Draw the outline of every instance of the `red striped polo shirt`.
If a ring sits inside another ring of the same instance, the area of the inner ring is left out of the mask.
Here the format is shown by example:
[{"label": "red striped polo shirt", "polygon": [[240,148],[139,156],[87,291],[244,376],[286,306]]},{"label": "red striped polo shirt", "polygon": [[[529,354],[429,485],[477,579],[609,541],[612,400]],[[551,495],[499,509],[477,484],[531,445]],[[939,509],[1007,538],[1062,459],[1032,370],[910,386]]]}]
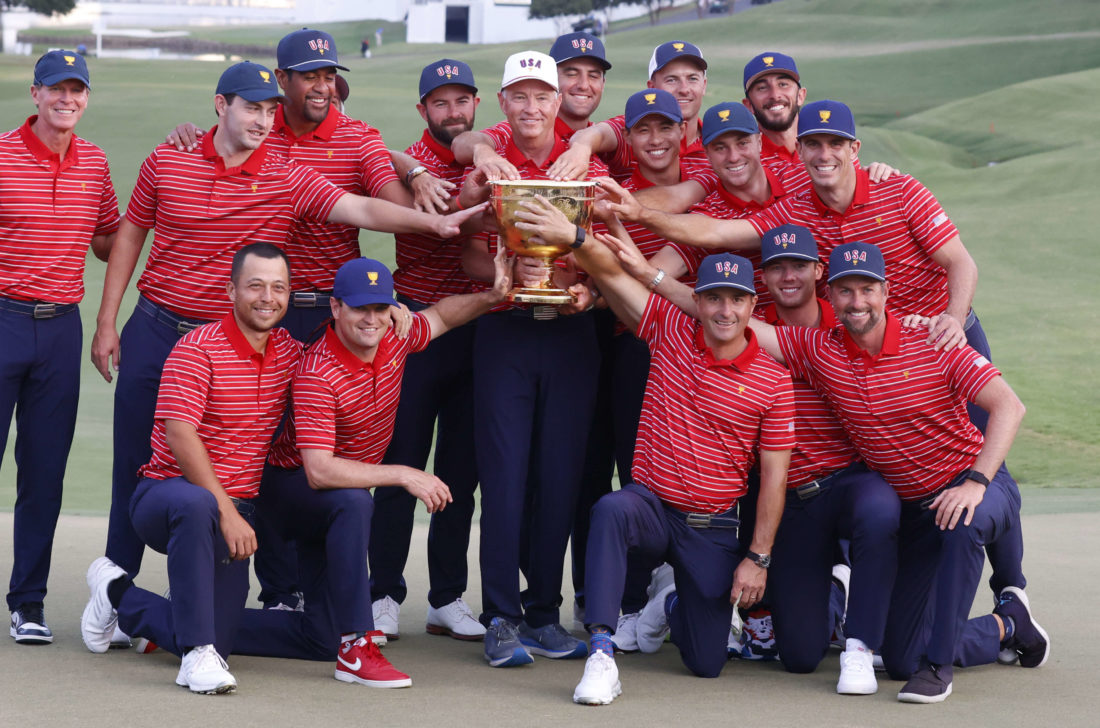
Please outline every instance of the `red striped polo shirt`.
[{"label": "red striped polo shirt", "polygon": [[793,196],[810,189],[812,182],[797,151],[789,152],[785,146],[776,144],[761,132],[761,148],[760,161],[767,168],[778,174],[782,174],[787,185],[787,193]]},{"label": "red striped polo shirt", "polygon": [[424,315],[414,314],[409,336],[399,340],[391,327],[383,337],[371,362],[363,362],[343,345],[330,326],[322,339],[308,349],[293,384],[293,415],[271,452],[270,462],[278,467],[295,468],[301,465],[300,449],[315,449],[333,452],[336,457],[372,464],[380,464],[392,437],[407,354],[425,350],[431,339],[430,327]]},{"label": "red striped polo shirt", "polygon": [[153,459],[140,470],[141,476],[162,480],[183,475],[166,439],[165,419],[177,420],[194,425],[209,456],[217,477],[228,495],[241,498],[255,497],[273,436],[285,412],[292,379],[301,358],[301,346],[282,328],[273,328],[263,353],[256,352],[245,338],[231,312],[218,321],[199,327],[182,338],[173,349],[165,363],[158,394],[152,440]]},{"label": "red striped polo shirt", "polygon": [[1000,372],[986,359],[969,347],[936,352],[926,343],[927,333],[924,329],[904,329],[892,314],[887,313],[885,340],[880,353],[873,357],[858,348],[842,325],[828,331],[798,327],[776,328],[781,350],[793,377],[804,379],[814,387],[837,414],[859,454],[894,487],[903,501],[917,501],[937,492],[962,471],[971,467],[983,444],[983,437],[968,417],[966,406]]},{"label": "red striped polo shirt", "polygon": [[[787,481],[788,488],[795,488],[831,474],[857,460],[858,456],[838,418],[813,387],[799,377],[792,376],[795,411],[795,436],[798,444],[792,451]],[[837,326],[837,321],[831,305],[823,299],[817,299],[821,316],[819,329],[827,331]],[[785,322],[777,314],[775,303],[758,310],[758,317],[775,326],[784,326]]]},{"label": "red striped polo shirt", "polygon": [[38,116],[31,116],[18,128],[0,135],[0,297],[29,301],[42,301],[63,304],[79,303],[84,295],[83,277],[87,252],[92,236],[116,233],[119,225],[118,205],[105,155],[100,148],[74,135],[63,158],[47,148],[31,129]]},{"label": "red striped polo shirt", "polygon": [[748,348],[734,360],[716,360],[704,342],[701,325],[658,294],[651,294],[647,302],[637,333],[649,346],[651,358],[632,467],[633,479],[651,489],[661,500],[682,511],[718,513],[729,510],[746,491],[746,475],[755,463],[755,449],[784,450],[795,447],[791,376],[760,348],[751,330],[747,330]]},{"label": "red striped polo shirt", "polygon": [[[234,254],[247,243],[266,242],[285,247],[289,229],[297,217],[323,222],[345,192],[311,169],[296,164],[262,144],[241,166],[227,169],[214,147],[216,126],[201,138],[201,154],[177,151],[172,145],[160,144],[142,165],[126,213],[128,220],[143,229],[154,229],[154,239],[138,288],[150,300],[182,316],[202,320],[219,319],[231,306],[224,292]],[[292,281],[299,273],[292,268]]]},{"label": "red striped polo shirt", "polygon": [[872,185],[865,170],[857,168],[855,198],[845,212],[839,213],[827,207],[812,188],[748,218],[759,235],[786,222],[811,228],[817,242],[820,256],[826,264],[833,249],[848,242],[863,242],[877,245],[882,249],[890,291],[886,307],[897,315],[914,314],[934,316],[946,311],[948,300],[947,271],[932,259],[932,254],[959,232],[936,199],[925,187],[909,175],[896,176]]},{"label": "red striped polo shirt", "polygon": [[[433,305],[445,297],[473,292],[477,289],[462,267],[462,238],[454,238],[446,240],[418,234],[395,234],[397,268],[393,274],[396,292],[413,300],[428,305]],[[451,149],[440,144],[426,129],[420,140],[404,151],[415,158],[434,176],[456,184],[451,196],[457,198],[466,175],[466,167],[456,162]]]},{"label": "red striped polo shirt", "polygon": [[[389,153],[378,130],[361,121],[352,119],[332,106],[326,118],[315,129],[297,137],[287,124],[280,105],[267,145],[301,165],[313,169],[344,191],[359,195],[375,197],[387,183],[398,181]],[[336,272],[342,264],[360,256],[358,227],[303,220],[294,221],[284,247],[293,268],[292,289],[298,291],[331,291]]]},{"label": "red striped polo shirt", "polygon": [[[770,207],[788,196],[785,177],[764,165],[763,169],[770,187],[771,196],[763,204],[739,198],[720,185],[711,194],[689,211],[694,214],[703,214],[718,219],[734,219],[745,218]],[[771,304],[773,299],[762,279],[762,259],[759,244],[750,249],[736,251],[752,263],[754,271],[754,286],[758,295],[757,308]],[[703,257],[712,251],[702,250]]]}]

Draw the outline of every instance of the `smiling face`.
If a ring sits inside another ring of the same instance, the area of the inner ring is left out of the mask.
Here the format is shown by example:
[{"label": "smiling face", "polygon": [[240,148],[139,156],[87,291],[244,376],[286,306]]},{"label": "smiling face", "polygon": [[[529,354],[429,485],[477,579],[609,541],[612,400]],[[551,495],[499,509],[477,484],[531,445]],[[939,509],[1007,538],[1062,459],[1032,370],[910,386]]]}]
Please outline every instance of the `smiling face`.
[{"label": "smiling face", "polygon": [[246,333],[264,333],[276,326],[285,314],[290,294],[289,271],[283,257],[268,258],[249,253],[244,259],[237,277],[226,286],[233,307],[234,315],[239,327]]},{"label": "smiling face", "polygon": [[420,114],[427,124],[429,132],[437,141],[448,147],[456,136],[474,128],[475,112],[480,100],[472,89],[466,86],[452,84],[439,87],[430,92],[417,107]]},{"label": "smiling face", "polygon": [[757,175],[764,173],[760,160],[760,134],[748,134],[738,131],[730,131],[714,139],[704,148],[712,168],[719,177],[724,187],[729,190],[736,190],[745,186]]},{"label": "smiling face", "polygon": [[785,132],[795,124],[800,109],[806,97],[806,91],[790,76],[784,73],[769,73],[755,79],[746,91],[745,105],[752,111],[762,129],[774,132]]},{"label": "smiling face", "polygon": [[679,59],[668,63],[660,69],[656,70],[647,85],[651,88],[658,88],[669,92],[677,99],[685,124],[695,123],[701,109],[707,85],[706,72],[695,62],[685,59]]},{"label": "smiling face", "polygon": [[605,80],[605,74],[601,65],[593,58],[576,58],[563,61],[557,65],[558,75],[558,83],[562,98],[559,114],[575,122],[586,123],[595,111],[601,101]]},{"label": "smiling face", "polygon": [[859,140],[851,140],[832,134],[811,134],[798,139],[797,150],[815,187],[824,190],[840,190],[855,183],[855,170],[853,163],[857,156],[860,145]]},{"label": "smiling face", "polygon": [[278,102],[275,98],[256,102],[248,101],[239,96],[234,96],[230,103],[223,95],[215,95],[215,108],[219,117],[218,136],[224,135],[221,140],[230,154],[258,149],[272,129]]},{"label": "smiling face", "polygon": [[524,80],[512,84],[498,93],[498,99],[501,109],[508,121],[515,137],[531,142],[539,142],[552,138],[554,124],[561,102],[561,95],[545,83],[535,80]]},{"label": "smiling face", "polygon": [[392,324],[391,305],[383,303],[369,304],[357,307],[350,306],[334,298],[330,302],[336,334],[345,347],[362,361],[371,361],[384,335]]},{"label": "smiling face", "polygon": [[660,173],[679,163],[679,149],[685,126],[659,114],[651,114],[638,121],[627,131],[626,138],[640,167],[645,171]]},{"label": "smiling face", "polygon": [[697,316],[703,328],[705,342],[718,358],[734,358],[745,346],[745,330],[755,305],[757,297],[739,289],[730,287],[719,287],[692,294],[697,306]]},{"label": "smiling face", "polygon": [[311,124],[319,124],[324,121],[334,100],[338,100],[336,88],[337,68],[329,67],[300,72],[275,69],[276,78],[285,95],[284,114],[288,122],[293,125],[303,122]]},{"label": "smiling face", "polygon": [[821,279],[824,266],[819,262],[790,258],[780,258],[767,263],[762,270],[762,280],[780,308],[799,308],[815,298],[817,281]]},{"label": "smiling face", "polygon": [[835,280],[829,285],[830,299],[839,322],[854,336],[867,335],[885,321],[885,303],[888,291],[887,283],[859,275],[848,275]]},{"label": "smiling face", "polygon": [[72,132],[86,109],[89,98],[89,89],[80,80],[68,79],[49,86],[31,86],[30,91],[32,100],[37,110],[39,122],[58,132]]}]

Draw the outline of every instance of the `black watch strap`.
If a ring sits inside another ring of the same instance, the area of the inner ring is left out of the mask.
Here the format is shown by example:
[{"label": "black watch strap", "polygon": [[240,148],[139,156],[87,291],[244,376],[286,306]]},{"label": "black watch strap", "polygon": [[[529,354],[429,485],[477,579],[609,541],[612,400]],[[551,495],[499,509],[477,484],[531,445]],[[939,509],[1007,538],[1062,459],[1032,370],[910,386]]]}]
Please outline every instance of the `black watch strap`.
[{"label": "black watch strap", "polygon": [[979,471],[972,469],[963,472],[963,480],[970,480],[978,483],[984,486],[988,487],[990,483],[989,479]]},{"label": "black watch strap", "polygon": [[586,242],[586,233],[584,228],[578,225],[576,228],[576,234],[574,242],[569,245],[573,249],[579,248]]}]

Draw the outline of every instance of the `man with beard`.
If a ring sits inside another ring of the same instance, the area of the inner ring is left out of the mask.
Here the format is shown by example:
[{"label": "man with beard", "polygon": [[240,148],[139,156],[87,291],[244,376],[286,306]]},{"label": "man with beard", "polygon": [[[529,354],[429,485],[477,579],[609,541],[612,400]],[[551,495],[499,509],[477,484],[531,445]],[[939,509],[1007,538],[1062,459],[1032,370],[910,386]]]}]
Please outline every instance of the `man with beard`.
[{"label": "man with beard", "polygon": [[[453,502],[445,509],[433,512],[428,538],[429,600],[427,631],[467,640],[479,640],[486,632],[461,597],[467,586],[467,553],[477,479],[473,437],[473,385],[472,356],[474,322],[449,330],[423,351],[408,356],[392,441],[382,462],[424,470],[435,437],[434,474],[449,485]],[[479,99],[472,70],[462,61],[442,58],[422,69],[417,110],[428,125],[420,140],[405,151],[420,163],[417,168],[451,184],[456,197],[465,176],[465,167],[456,161],[450,147],[455,136],[472,128]],[[416,498],[401,488],[377,489],[369,552],[375,628],[393,640],[399,635],[399,611],[406,594],[403,572],[408,557]],[[395,298],[414,311],[424,310],[448,296],[474,292],[475,285],[461,267],[462,241],[419,235],[396,235]]]}]

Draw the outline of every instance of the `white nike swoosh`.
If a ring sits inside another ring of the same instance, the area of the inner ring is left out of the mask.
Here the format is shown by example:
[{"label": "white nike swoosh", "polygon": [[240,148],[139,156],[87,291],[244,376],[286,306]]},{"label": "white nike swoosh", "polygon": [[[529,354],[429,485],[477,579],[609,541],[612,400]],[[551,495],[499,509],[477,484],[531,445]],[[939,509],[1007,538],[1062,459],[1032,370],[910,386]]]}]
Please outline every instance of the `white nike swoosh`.
[{"label": "white nike swoosh", "polygon": [[355,672],[359,670],[361,666],[361,659],[357,658],[354,664],[348,662],[344,660],[338,656],[338,662],[346,667],[353,672]]}]

